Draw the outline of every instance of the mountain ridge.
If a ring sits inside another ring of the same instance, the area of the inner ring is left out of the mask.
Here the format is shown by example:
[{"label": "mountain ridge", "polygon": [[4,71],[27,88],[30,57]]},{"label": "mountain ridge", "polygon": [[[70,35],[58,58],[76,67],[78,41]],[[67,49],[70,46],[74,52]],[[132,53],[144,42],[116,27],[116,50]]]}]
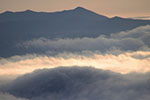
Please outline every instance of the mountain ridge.
[{"label": "mountain ridge", "polygon": [[[107,17],[85,9],[81,7],[77,7],[77,8],[70,10],[66,10],[59,12],[48,13],[40,12],[36,12],[29,10],[27,10],[23,12],[14,13],[10,12],[6,12],[0,15],[0,56],[5,57],[14,55],[19,54],[24,54],[23,50],[18,49],[15,44],[19,42],[33,39],[37,38],[44,37],[51,39],[62,38],[85,38],[83,37],[95,38],[101,35],[108,35],[108,36],[112,33],[117,33],[117,32],[130,30],[137,27],[146,25],[150,25],[150,20],[136,20],[125,18],[118,17],[110,18]],[[28,52],[26,51],[25,53],[29,53],[29,50]]]},{"label": "mountain ridge", "polygon": [[32,13],[37,14],[39,13],[44,14],[53,14],[58,13],[56,14],[61,13],[67,12],[78,11],[85,11],[83,12],[87,11],[85,12],[90,12],[95,14],[99,16],[102,16],[106,18],[113,19],[118,19],[116,18],[121,19],[126,19],[139,20],[143,20],[141,19],[134,19],[137,17],[133,18],[125,18],[118,16],[110,17],[97,13],[95,13],[95,12],[80,6],[77,7],[73,9],[65,10],[64,10],[52,12],[36,11],[28,9],[27,10],[19,11],[5,11],[1,13],[0,12],[0,16],[6,15],[9,14],[9,15],[12,14],[20,14],[25,13],[25,14],[29,13],[32,14],[30,13],[34,14]]},{"label": "mountain ridge", "polygon": [[[55,11],[55,12],[34,11],[34,10],[27,9],[22,11],[4,11],[4,12],[0,13],[1,16],[1,15],[9,12],[9,13],[36,12],[36,13],[49,13],[50,15],[51,13],[61,13],[61,12],[66,12],[66,11],[77,11],[77,10],[80,10],[80,11],[82,10],[82,11],[91,11],[92,13],[93,11],[90,10],[83,7],[79,6],[73,9],[68,9],[68,10]],[[95,13],[95,12],[94,12]],[[99,15],[100,15],[100,14]]]},{"label": "mountain ridge", "polygon": [[70,10],[66,10],[55,12],[38,12],[31,10],[28,9],[28,10],[16,12],[7,11],[3,13],[0,14],[0,22],[8,21],[12,20],[23,19],[29,19],[29,18],[25,18],[30,16],[30,19],[34,19],[35,18],[31,18],[32,17],[35,17],[37,19],[43,19],[40,17],[44,17],[43,20],[44,18],[48,19],[53,16],[72,16],[70,17],[74,16],[78,17],[81,16],[85,16],[89,18],[87,19],[93,19],[91,18],[101,20],[107,19],[109,18],[103,15],[101,15],[89,10],[82,7],[77,7],[75,8]]}]

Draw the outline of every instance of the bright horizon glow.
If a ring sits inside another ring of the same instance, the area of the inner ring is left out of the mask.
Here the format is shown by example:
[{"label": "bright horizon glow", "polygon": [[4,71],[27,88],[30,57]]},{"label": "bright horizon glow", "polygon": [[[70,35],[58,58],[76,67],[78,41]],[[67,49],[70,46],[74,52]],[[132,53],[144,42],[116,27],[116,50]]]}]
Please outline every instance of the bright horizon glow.
[{"label": "bright horizon glow", "polygon": [[[146,56],[150,56],[150,52],[148,51],[139,51],[135,52],[131,52],[133,53],[128,52],[117,55],[108,54],[104,55],[99,54],[95,54],[92,56],[84,56],[73,54],[63,55],[62,53],[63,56],[56,57],[40,56],[31,55],[21,56],[15,56],[8,59],[1,59],[0,62],[0,76],[7,75],[5,76],[12,75],[20,75],[32,72],[33,71],[38,69],[49,68],[53,68],[61,66],[67,66],[65,67],[76,66],[89,66],[105,70],[109,70],[115,72],[121,73],[124,74],[132,72],[136,72],[141,73],[150,72],[150,59],[149,57],[147,58]],[[143,56],[143,58],[135,58],[139,56]],[[18,61],[16,60],[14,59],[18,59]]]}]

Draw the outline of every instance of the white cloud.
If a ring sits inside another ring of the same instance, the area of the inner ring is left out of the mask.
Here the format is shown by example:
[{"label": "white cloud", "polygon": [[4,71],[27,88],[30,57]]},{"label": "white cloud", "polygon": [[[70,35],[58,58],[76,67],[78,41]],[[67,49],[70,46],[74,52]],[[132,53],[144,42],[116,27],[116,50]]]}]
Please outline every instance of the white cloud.
[{"label": "white cloud", "polygon": [[113,49],[118,49],[124,51],[131,51],[146,50],[150,50],[150,30],[150,26],[149,25],[145,26],[139,27],[129,31],[112,34],[110,37],[102,36],[100,36],[96,38],[84,38],[66,39],[61,39],[53,40],[45,38],[34,39],[32,40],[26,41],[17,45],[20,47],[26,47],[26,49],[31,50],[44,51],[64,52],[65,51],[76,52],[85,51],[83,50],[97,51],[104,52],[105,53],[112,50]]}]

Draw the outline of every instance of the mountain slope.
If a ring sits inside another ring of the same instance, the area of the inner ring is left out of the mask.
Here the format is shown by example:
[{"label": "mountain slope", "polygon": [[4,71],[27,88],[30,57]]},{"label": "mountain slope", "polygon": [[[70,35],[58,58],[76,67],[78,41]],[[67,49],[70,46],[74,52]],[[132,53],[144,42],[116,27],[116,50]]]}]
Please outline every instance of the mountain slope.
[{"label": "mountain slope", "polygon": [[36,38],[44,37],[52,39],[59,38],[68,38],[97,37],[102,34],[108,35],[112,33],[128,30],[141,26],[150,24],[150,20],[137,20],[121,18],[119,17],[109,18],[105,16],[97,14],[91,11],[81,7],[78,7],[72,10],[66,10],[59,12],[48,13],[44,12],[37,12],[29,10],[28,10],[21,12],[10,12],[8,11],[0,14],[0,48],[1,48],[0,52],[0,56],[9,56],[20,53],[21,55],[23,51],[17,51],[15,45],[19,42]]},{"label": "mountain slope", "polygon": [[73,38],[78,37],[96,37],[100,35],[101,34],[108,34],[112,33],[131,29],[136,27],[139,26],[150,24],[150,21],[137,20],[118,18],[120,17],[110,18],[106,17],[102,15],[99,15],[91,11],[81,7],[77,7],[76,9],[59,12],[52,13],[36,12],[29,10],[27,10],[23,12],[5,12],[1,14],[0,15],[0,30],[1,36],[10,35],[24,39],[22,40],[35,37],[45,37],[45,36],[50,38],[69,37]]}]

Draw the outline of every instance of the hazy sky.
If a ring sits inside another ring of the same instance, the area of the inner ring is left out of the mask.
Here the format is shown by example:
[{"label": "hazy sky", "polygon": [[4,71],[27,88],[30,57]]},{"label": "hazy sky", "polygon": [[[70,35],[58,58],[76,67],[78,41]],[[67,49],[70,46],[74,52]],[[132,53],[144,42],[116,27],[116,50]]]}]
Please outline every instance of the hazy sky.
[{"label": "hazy sky", "polygon": [[113,16],[131,17],[144,16],[149,16],[150,14],[150,0],[0,0],[0,12],[3,12],[8,10],[11,11],[20,11],[24,10],[29,9],[37,11],[44,11],[48,12],[59,11],[66,9],[72,9],[78,6],[81,6],[94,11],[100,14],[101,14],[112,17]]}]

